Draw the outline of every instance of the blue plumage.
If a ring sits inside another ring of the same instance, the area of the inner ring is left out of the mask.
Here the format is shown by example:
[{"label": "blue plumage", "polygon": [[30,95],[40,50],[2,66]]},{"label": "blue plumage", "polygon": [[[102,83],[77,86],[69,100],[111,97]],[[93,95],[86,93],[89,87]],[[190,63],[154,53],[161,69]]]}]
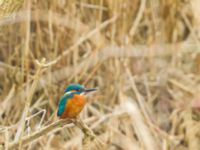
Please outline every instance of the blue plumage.
[{"label": "blue plumage", "polygon": [[66,87],[65,92],[68,92],[72,90],[76,90],[76,91],[80,89],[84,89],[84,86],[83,86],[79,84],[70,84],[70,85]]},{"label": "blue plumage", "polygon": [[58,107],[57,116],[61,116],[65,109],[65,105],[66,105],[68,100],[72,98],[73,98],[74,94],[80,94],[80,92],[72,92],[74,93],[65,94],[61,97],[59,102]]},{"label": "blue plumage", "polygon": [[58,106],[57,116],[61,116],[65,109],[65,106],[68,100],[73,97],[73,94],[65,95],[67,94],[63,95],[60,99]]},{"label": "blue plumage", "polygon": [[[57,116],[58,116],[62,119],[69,117],[71,116],[67,116],[67,115],[66,113],[67,113],[69,113],[64,109],[67,109],[69,109],[70,113],[74,113],[75,116],[79,114],[76,114],[80,112],[77,112],[73,109],[70,109],[71,105],[68,107],[67,105],[67,108],[66,107],[67,104],[70,99],[74,99],[73,98],[75,94],[79,95],[83,94],[83,98],[80,98],[79,96],[80,101],[83,101],[79,103],[81,104],[81,106],[77,106],[77,105],[76,103],[75,105],[76,107],[79,107],[77,108],[81,110],[79,111],[81,111],[85,104],[84,95],[85,94],[90,93],[88,92],[96,91],[96,89],[94,88],[89,89],[85,89],[84,86],[83,86],[79,84],[70,84],[70,85],[66,87],[64,94],[60,99],[58,106]],[[67,112],[65,113],[64,114],[65,110]],[[74,110],[75,112],[73,112]]]},{"label": "blue plumage", "polygon": [[[79,84],[70,84],[70,85],[66,87],[65,92],[65,94],[60,98],[58,106],[57,116],[61,116],[65,109],[65,105],[66,105],[68,100],[72,98],[73,98],[74,94],[81,94],[81,91],[78,90],[83,89],[84,89],[84,86],[83,86]],[[66,93],[69,92],[70,92],[72,93]],[[70,91],[75,91],[73,92]]]}]

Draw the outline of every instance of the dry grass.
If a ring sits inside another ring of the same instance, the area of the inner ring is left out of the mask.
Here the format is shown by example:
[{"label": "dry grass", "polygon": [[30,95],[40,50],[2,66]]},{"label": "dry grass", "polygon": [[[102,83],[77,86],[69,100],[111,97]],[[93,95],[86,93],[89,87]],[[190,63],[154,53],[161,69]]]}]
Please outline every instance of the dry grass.
[{"label": "dry grass", "polygon": [[[199,124],[200,116],[200,80],[199,76],[200,70],[200,47],[199,40],[200,27],[199,8],[200,4],[199,0],[181,1],[165,0],[167,1],[155,0],[150,1],[144,0],[75,0],[27,1],[19,0],[15,2],[8,0],[1,0],[0,5],[0,96],[0,149],[62,149],[121,150],[200,150],[200,128]],[[56,115],[58,101],[65,87],[71,83],[79,83],[89,87],[98,87],[99,91],[88,97],[88,103],[80,117],[84,122],[72,121],[75,126],[69,121],[59,121]],[[94,138],[85,138],[90,135]]]}]

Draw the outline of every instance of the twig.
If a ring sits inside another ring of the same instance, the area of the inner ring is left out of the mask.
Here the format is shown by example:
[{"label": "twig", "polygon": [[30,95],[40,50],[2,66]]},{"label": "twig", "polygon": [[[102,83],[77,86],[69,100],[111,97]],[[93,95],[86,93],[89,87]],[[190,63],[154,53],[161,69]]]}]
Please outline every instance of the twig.
[{"label": "twig", "polygon": [[30,92],[29,93],[26,99],[26,102],[24,110],[24,114],[22,116],[21,122],[19,126],[20,126],[20,127],[17,132],[15,139],[17,140],[19,139],[19,149],[21,146],[20,141],[20,139],[22,143],[23,141],[24,140],[19,137],[22,137],[23,136],[25,125],[26,118],[28,117],[28,114],[31,102],[36,88],[40,77],[41,76],[42,68],[45,67],[46,67],[53,64],[54,63],[51,63],[45,64],[46,61],[44,57],[40,63],[37,59],[36,61],[36,65],[37,63],[38,67],[37,71],[35,75],[35,78],[32,85],[31,86]]},{"label": "twig", "polygon": [[21,137],[23,136],[25,125],[26,117],[28,117],[28,114],[31,102],[36,88],[39,80],[40,74],[41,76],[41,72],[44,62],[45,64],[45,59],[44,59],[40,62],[42,63],[35,62],[38,64],[38,68],[36,74],[35,73],[35,78],[32,85],[31,86],[30,92],[29,93],[26,99],[26,103],[25,105],[24,112],[21,119],[18,130],[17,131],[15,138],[17,141],[19,138],[19,150],[21,146]]},{"label": "twig", "polygon": [[[27,145],[28,144],[39,138],[44,135],[49,133],[59,128],[64,127],[67,125],[71,125],[69,124],[73,123],[78,127],[81,129],[84,134],[83,144],[87,143],[88,140],[92,140],[96,137],[92,130],[80,119],[66,119],[64,120],[60,120],[53,123],[49,125],[44,127],[38,131],[35,132],[27,136],[21,138],[21,139],[7,144],[8,150],[10,150],[17,147],[21,144],[21,146]],[[0,145],[0,150],[2,150],[6,147],[4,145]],[[102,144],[104,142],[98,141],[99,142]]]},{"label": "twig", "polygon": [[178,81],[174,79],[168,79],[169,82],[175,86],[179,87],[181,90],[182,88],[182,90],[194,95],[195,93],[195,91],[188,86],[190,85],[185,85]]},{"label": "twig", "polygon": [[45,127],[40,130],[33,133],[28,136],[22,137],[21,140],[16,141],[12,142],[8,145],[8,149],[12,149],[18,146],[19,146],[20,143],[20,141],[22,146],[27,144],[33,141],[46,134],[57,128],[65,126],[67,124],[73,123],[72,122],[72,121],[68,119],[69,120],[60,120],[49,125]]},{"label": "twig", "polygon": [[91,139],[92,140],[96,137],[93,131],[80,119],[76,119],[71,121],[73,122],[73,123],[82,130],[83,134],[84,132],[83,144],[84,144],[88,143],[86,142]]}]

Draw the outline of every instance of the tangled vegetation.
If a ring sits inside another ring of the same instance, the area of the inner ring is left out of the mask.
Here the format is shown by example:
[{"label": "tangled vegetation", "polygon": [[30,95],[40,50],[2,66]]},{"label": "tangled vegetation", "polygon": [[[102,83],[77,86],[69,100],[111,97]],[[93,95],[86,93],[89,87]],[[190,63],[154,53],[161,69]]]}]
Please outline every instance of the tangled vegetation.
[{"label": "tangled vegetation", "polygon": [[[200,150],[200,128],[199,124],[200,116],[200,76],[200,49],[199,45],[200,31],[199,0],[149,0],[54,0],[41,1],[15,0],[1,0],[0,5],[0,149],[64,149],[72,150],[76,149],[107,150]],[[98,87],[98,92],[88,96],[88,102],[80,116],[82,122],[67,122],[59,120],[56,115],[58,101],[66,86],[71,83],[80,83],[87,87]],[[83,138],[88,132],[93,138]]]}]

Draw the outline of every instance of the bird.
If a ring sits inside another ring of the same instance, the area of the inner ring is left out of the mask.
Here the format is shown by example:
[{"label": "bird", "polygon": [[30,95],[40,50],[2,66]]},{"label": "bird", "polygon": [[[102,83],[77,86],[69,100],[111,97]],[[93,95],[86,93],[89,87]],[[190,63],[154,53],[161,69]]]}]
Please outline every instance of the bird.
[{"label": "bird", "polygon": [[86,88],[82,85],[74,83],[69,85],[65,88],[64,94],[60,99],[58,104],[58,108],[57,115],[60,119],[67,119],[65,118],[71,119],[76,118],[80,113],[83,109],[86,103],[86,95],[91,92],[93,92],[97,90],[96,88]]}]

